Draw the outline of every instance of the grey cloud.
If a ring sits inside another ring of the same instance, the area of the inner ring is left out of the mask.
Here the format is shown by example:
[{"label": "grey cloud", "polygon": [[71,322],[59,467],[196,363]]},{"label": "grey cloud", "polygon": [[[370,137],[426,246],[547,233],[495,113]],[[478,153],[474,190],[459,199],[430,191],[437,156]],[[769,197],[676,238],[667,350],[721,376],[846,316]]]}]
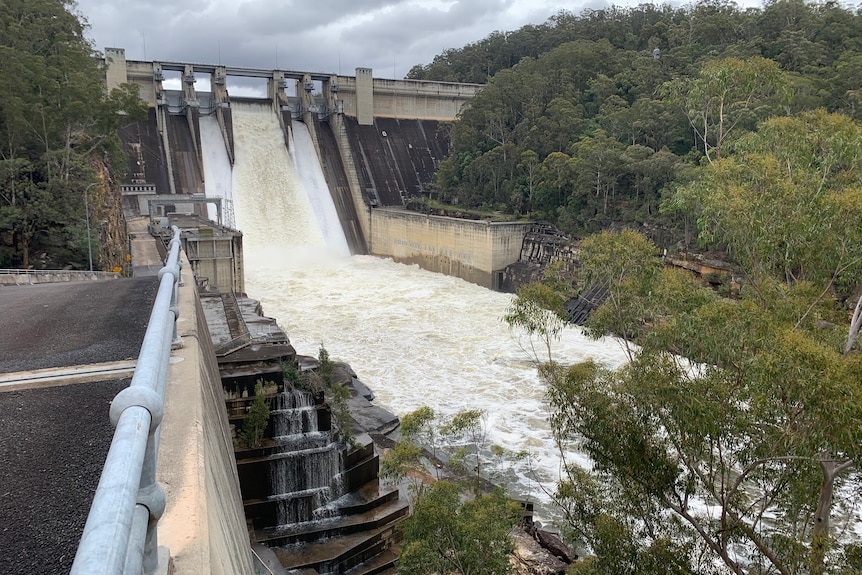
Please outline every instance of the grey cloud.
[{"label": "grey cloud", "polygon": [[305,0],[284,0],[280,1],[262,0],[252,0],[242,3],[237,10],[237,16],[241,26],[247,26],[259,34],[280,34],[286,31],[299,32],[323,28],[330,24],[342,21],[386,7],[396,7],[403,2],[388,0],[338,0],[323,2],[309,2]]},{"label": "grey cloud", "polygon": [[[413,65],[428,63],[444,49],[455,48],[480,40],[495,30],[513,30],[526,23],[522,18],[508,22],[505,15],[517,7],[530,6],[529,13],[539,12],[535,0],[458,0],[445,7],[414,0],[247,0],[238,2],[230,0],[155,0],[128,2],[97,0],[79,0],[78,8],[92,23],[91,36],[100,50],[108,46],[125,48],[129,59],[165,60],[269,68],[279,68],[349,74],[358,66],[374,68],[376,77],[402,77]],[[540,23],[554,12],[555,7],[532,22]]]}]

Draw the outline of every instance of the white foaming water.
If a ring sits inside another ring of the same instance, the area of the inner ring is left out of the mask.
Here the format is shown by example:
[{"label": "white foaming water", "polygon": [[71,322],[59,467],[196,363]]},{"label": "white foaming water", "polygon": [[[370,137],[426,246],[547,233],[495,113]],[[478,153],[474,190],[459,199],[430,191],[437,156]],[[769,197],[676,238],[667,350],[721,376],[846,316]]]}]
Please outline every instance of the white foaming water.
[{"label": "white foaming water", "polygon": [[337,254],[347,256],[350,252],[332,197],[327,184],[307,126],[301,122],[293,122],[292,127],[293,144],[291,148],[291,154],[304,191],[316,216],[316,220],[326,241],[326,246]]},{"label": "white foaming water", "polygon": [[[263,124],[275,119],[271,112],[263,113],[253,105],[233,105],[237,157],[234,172],[237,224],[244,233],[246,288],[251,296],[261,301],[266,314],[278,319],[299,354],[315,356],[321,343],[334,359],[348,362],[377,396],[375,404],[402,415],[425,405],[446,416],[466,408],[486,410],[489,440],[512,451],[529,450],[535,479],[524,462],[518,465],[516,482],[510,486],[514,495],[548,501],[535,482],[552,491],[559,476],[560,459],[549,431],[543,385],[538,379],[534,363],[501,319],[512,297],[454,278],[371,256],[338,257],[327,250],[310,208],[279,199],[287,190],[299,197],[288,160],[279,131],[264,131]],[[559,356],[573,362],[590,358],[613,367],[625,360],[621,346],[614,340],[591,341],[576,327],[566,328],[555,348]]]},{"label": "white foaming water", "polygon": [[[201,140],[209,145],[202,145],[202,151],[205,187],[206,196],[222,198],[233,202],[232,177],[231,168],[224,145],[224,142],[216,116],[200,116],[200,122]],[[208,205],[208,217],[215,222],[217,218],[217,211],[215,205]]]}]

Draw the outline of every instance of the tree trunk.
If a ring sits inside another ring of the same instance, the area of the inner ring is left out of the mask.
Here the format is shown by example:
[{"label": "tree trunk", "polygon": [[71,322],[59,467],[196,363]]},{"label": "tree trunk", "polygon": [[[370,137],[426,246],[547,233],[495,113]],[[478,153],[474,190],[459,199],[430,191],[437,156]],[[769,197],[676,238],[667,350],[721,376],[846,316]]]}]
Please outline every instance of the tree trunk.
[{"label": "tree trunk", "polygon": [[844,349],[844,357],[848,356],[852,348],[858,333],[862,325],[862,294],[860,297],[855,307],[850,326],[847,340],[846,341]]},{"label": "tree trunk", "polygon": [[811,554],[809,559],[811,575],[824,575],[826,571],[826,555],[830,542],[830,535],[829,528],[835,478],[842,472],[852,465],[852,460],[845,461],[840,463],[828,458],[829,454],[824,454],[819,463],[823,473],[823,479],[818,504],[815,512],[811,543]]},{"label": "tree trunk", "polygon": [[29,269],[29,235],[23,231],[21,234],[22,262],[22,266],[24,270]]}]

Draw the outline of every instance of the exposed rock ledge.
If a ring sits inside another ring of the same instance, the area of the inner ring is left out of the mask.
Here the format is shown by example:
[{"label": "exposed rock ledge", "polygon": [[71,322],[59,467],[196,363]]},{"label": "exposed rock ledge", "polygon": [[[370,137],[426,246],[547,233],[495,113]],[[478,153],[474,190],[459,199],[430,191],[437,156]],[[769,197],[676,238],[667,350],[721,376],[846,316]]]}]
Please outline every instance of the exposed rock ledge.
[{"label": "exposed rock ledge", "polygon": [[561,575],[565,573],[570,564],[577,560],[577,555],[556,535],[550,532],[531,525],[526,527],[515,527],[510,532],[515,544],[515,551],[510,561],[519,575]]}]

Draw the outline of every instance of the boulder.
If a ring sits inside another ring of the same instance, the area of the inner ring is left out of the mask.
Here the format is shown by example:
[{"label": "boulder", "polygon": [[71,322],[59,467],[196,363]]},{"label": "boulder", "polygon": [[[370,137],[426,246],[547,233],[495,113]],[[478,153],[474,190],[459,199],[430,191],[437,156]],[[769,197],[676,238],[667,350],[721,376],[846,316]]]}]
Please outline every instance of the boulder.
[{"label": "boulder", "polygon": [[563,575],[566,571],[568,564],[554,555],[539,544],[536,539],[521,528],[517,527],[512,529],[510,533],[515,543],[515,547],[511,562],[519,575]]},{"label": "boulder", "polygon": [[540,545],[557,557],[567,563],[572,563],[578,559],[577,554],[556,534],[547,530],[537,529],[535,532],[535,536]]}]

